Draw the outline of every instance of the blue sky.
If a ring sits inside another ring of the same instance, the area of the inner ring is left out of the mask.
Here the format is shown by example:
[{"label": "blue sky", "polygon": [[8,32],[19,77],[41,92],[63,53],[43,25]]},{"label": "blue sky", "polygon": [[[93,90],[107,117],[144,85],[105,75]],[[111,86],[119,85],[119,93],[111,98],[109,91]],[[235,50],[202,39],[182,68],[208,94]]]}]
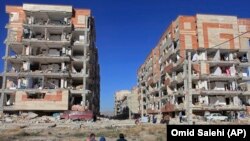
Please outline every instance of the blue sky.
[{"label": "blue sky", "polygon": [[[4,27],[8,20],[8,16],[5,12],[5,5],[22,5],[22,3],[58,4],[63,5],[72,5],[76,8],[86,8],[91,9],[96,21],[97,45],[99,52],[99,62],[101,66],[101,111],[109,111],[113,110],[114,92],[123,89],[131,89],[132,86],[136,85],[136,74],[138,67],[142,64],[152,48],[156,45],[161,35],[172,20],[173,20],[179,15],[195,15],[196,13],[211,14],[216,14],[235,15],[244,18],[250,17],[250,7],[249,9],[250,1],[246,0],[1,0],[0,15],[1,18],[0,23],[0,45],[2,49],[0,53],[1,58],[5,51],[5,45],[3,44],[6,34],[6,30]],[[3,62],[1,59],[0,64],[0,70],[2,73],[3,67]]]}]

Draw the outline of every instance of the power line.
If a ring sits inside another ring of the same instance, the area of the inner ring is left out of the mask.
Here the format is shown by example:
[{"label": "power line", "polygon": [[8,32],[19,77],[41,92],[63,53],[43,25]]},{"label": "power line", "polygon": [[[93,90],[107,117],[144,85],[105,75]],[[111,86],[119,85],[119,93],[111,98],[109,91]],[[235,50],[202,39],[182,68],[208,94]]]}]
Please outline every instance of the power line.
[{"label": "power line", "polygon": [[233,40],[240,37],[245,34],[249,32],[250,32],[250,31],[247,31],[237,36],[235,36],[235,37],[221,43],[212,47],[208,47],[210,48],[214,48],[224,44],[231,41],[232,40]]}]

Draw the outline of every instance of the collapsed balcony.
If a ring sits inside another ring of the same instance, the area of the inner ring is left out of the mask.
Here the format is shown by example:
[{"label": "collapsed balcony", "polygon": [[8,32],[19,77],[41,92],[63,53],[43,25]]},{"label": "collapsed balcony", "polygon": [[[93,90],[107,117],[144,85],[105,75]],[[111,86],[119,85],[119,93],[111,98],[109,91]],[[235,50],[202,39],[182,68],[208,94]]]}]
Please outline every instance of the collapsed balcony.
[{"label": "collapsed balcony", "polygon": [[236,76],[237,74],[236,75],[236,70],[235,65],[230,66],[232,67],[218,67],[220,66],[216,67],[210,67],[210,71],[211,75],[218,76]]},{"label": "collapsed balcony", "polygon": [[[59,13],[55,14],[52,15],[52,13],[44,13],[40,13],[36,15],[36,13],[33,13],[33,16],[27,16],[26,21],[27,24],[32,25],[70,25],[71,23],[71,18],[60,15]],[[49,15],[47,14],[51,14]]]},{"label": "collapsed balcony", "polygon": [[89,43],[89,39],[87,37],[89,36],[86,36],[84,31],[75,31],[72,36],[74,46],[73,47],[74,50],[82,50],[83,49],[82,46],[83,45],[86,43],[86,44]]},{"label": "collapsed balcony", "polygon": [[238,96],[225,96],[196,96],[198,97],[193,97],[193,108],[196,110],[223,110],[244,109],[245,104],[244,103],[242,99]]},{"label": "collapsed balcony", "polygon": [[14,90],[18,89],[27,90],[25,89],[30,90],[35,89],[33,90],[51,89],[68,88],[68,79],[64,78],[56,77],[50,77],[42,76],[30,75],[29,77],[21,76],[17,78],[17,77],[8,76],[7,79],[6,86],[6,90]]},{"label": "collapsed balcony", "polygon": [[210,66],[214,66],[218,65],[223,66],[230,66],[239,64],[239,62],[237,58],[237,54],[234,52],[230,52],[222,50],[218,50],[213,52],[208,52],[208,64],[209,62]]},{"label": "collapsed balcony", "polygon": [[72,34],[70,32],[66,32],[60,29],[55,29],[53,28],[49,30],[40,28],[37,28],[31,29],[28,27],[29,28],[24,28],[23,33],[23,42],[26,44],[30,43],[32,45],[39,45],[38,43],[42,44],[43,45],[47,45],[44,43],[50,43],[56,45],[54,44],[63,45],[70,45],[70,42]]}]

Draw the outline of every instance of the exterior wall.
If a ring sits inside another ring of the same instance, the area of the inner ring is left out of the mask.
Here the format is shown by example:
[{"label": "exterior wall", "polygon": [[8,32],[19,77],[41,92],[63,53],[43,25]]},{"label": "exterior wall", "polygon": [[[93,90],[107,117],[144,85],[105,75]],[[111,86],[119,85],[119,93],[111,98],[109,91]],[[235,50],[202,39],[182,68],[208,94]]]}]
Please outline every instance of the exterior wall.
[{"label": "exterior wall", "polygon": [[[209,48],[215,46],[235,37],[239,34],[237,17],[233,16],[226,16],[206,15],[202,15],[198,14],[196,15],[197,19],[197,28],[199,44],[199,48]],[[220,46],[220,48],[231,49],[238,49],[239,47],[239,39],[237,38],[233,40]]]},{"label": "exterior wall", "polygon": [[177,35],[179,35],[175,38],[180,40],[180,49],[181,51],[185,49],[197,49],[198,47],[196,32],[196,17],[190,16],[179,16],[178,21],[179,24],[177,25],[179,29],[178,28]]},{"label": "exterior wall", "polygon": [[238,19],[239,31],[240,36],[242,33],[243,35],[239,37],[240,41],[240,45],[241,49],[249,49],[249,42],[250,34],[249,32],[247,33],[244,32],[250,31],[250,19]]},{"label": "exterior wall", "polygon": [[139,110],[138,109],[139,105],[138,98],[137,94],[133,93],[130,93],[132,94],[128,96],[128,107],[131,111],[132,113],[136,113],[137,114]]},{"label": "exterior wall", "polygon": [[158,83],[158,81],[160,78],[160,66],[159,62],[160,52],[160,48],[158,45],[155,49],[154,47],[153,54],[153,69],[154,83]]},{"label": "exterior wall", "polygon": [[138,114],[139,112],[139,100],[138,102],[139,91],[138,86],[137,88],[136,86],[132,88],[131,93],[128,97],[128,106],[132,113],[134,114]]},{"label": "exterior wall", "polygon": [[91,16],[90,15],[90,10],[86,10],[76,9],[74,11],[74,17],[72,18],[72,22],[76,29],[77,28],[82,28],[87,27],[87,23],[88,23],[87,17]]},{"label": "exterior wall", "polygon": [[[22,7],[16,6],[6,6],[6,12],[10,15],[10,19],[9,19],[10,21],[8,26],[13,32],[9,34],[10,37],[12,41],[21,42],[23,33],[23,26],[22,24],[24,23],[26,16],[25,12],[24,12]],[[11,18],[12,17],[14,18]],[[14,20],[11,20],[12,19]]]},{"label": "exterior wall", "polygon": [[60,110],[68,110],[69,92],[66,90],[56,90],[52,92],[47,92],[45,93],[45,97],[42,99],[32,99],[27,97],[27,93],[22,91],[16,91],[15,104],[13,108],[14,108],[17,110],[49,110],[53,111]]}]

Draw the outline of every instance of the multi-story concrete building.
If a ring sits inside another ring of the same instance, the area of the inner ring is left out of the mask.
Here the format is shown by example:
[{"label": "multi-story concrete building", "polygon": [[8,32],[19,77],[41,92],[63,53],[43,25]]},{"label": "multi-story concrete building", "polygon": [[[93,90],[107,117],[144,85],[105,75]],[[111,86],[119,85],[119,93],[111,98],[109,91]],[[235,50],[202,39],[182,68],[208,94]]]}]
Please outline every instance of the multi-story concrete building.
[{"label": "multi-story concrete building", "polygon": [[[140,109],[145,114],[174,113],[182,111],[187,113],[191,106],[193,113],[202,115],[207,111],[213,112],[216,111],[222,112],[231,111],[246,111],[250,103],[250,69],[250,65],[249,61],[250,57],[250,20],[238,18],[236,16],[208,15],[198,14],[195,16],[180,16],[174,21],[170,25],[164,33],[157,45],[153,50],[159,50],[159,54],[151,52],[143,65],[138,69],[138,86],[142,97]],[[155,65],[160,67],[156,67],[157,70],[154,74],[150,69],[155,64],[152,64],[150,58],[159,58]],[[190,61],[188,61],[188,55],[190,52]]]},{"label": "multi-story concrete building", "polygon": [[71,109],[75,105],[80,105],[85,110],[91,110],[97,114],[99,113],[100,89],[100,80],[98,58],[98,52],[95,43],[95,23],[90,10],[86,9],[75,9],[70,6],[51,5],[29,4],[23,4],[23,6],[6,6],[6,11],[9,16],[9,22],[6,26],[8,32],[7,37],[5,42],[6,46],[6,52],[4,58],[4,72],[2,73],[3,83],[1,92],[0,109],[2,111],[62,111]]},{"label": "multi-story concrete building", "polygon": [[115,104],[114,107],[114,116],[118,117],[122,117],[127,118],[124,116],[128,116],[129,113],[127,97],[131,94],[131,91],[127,90],[119,90],[121,91],[117,91],[114,96],[115,103],[113,104]]},{"label": "multi-story concrete building", "polygon": [[118,118],[131,118],[137,116],[139,112],[139,96],[138,87],[136,86],[132,88],[130,92],[130,90],[121,90],[116,92],[115,95],[114,115]]},{"label": "multi-story concrete building", "polygon": [[159,89],[160,69],[159,63],[160,49],[157,45],[150,53],[147,57],[145,62],[146,63],[142,65],[138,71],[138,84],[140,89],[139,90],[141,94],[139,98],[141,103],[140,106],[141,107],[145,107],[142,109],[140,108],[140,113],[146,114],[145,113],[151,114],[149,113],[154,113],[154,109],[160,107],[160,105],[159,92],[158,94]]}]

